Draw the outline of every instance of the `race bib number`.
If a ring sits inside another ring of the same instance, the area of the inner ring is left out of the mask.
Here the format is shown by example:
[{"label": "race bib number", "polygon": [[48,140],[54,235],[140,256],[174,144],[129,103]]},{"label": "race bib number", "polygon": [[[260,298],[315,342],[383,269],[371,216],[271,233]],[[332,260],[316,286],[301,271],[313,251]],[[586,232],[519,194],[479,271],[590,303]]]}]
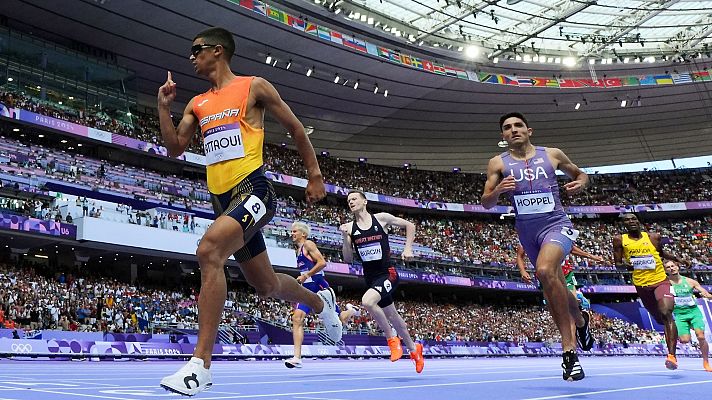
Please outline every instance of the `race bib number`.
[{"label": "race bib number", "polygon": [[631,264],[635,270],[654,270],[656,267],[656,261],[652,255],[647,255],[645,256],[631,257]]},{"label": "race bib number", "polygon": [[267,208],[263,202],[255,195],[251,195],[245,200],[244,205],[245,208],[252,216],[256,225],[267,213]]},{"label": "race bib number", "polygon": [[514,196],[514,204],[518,215],[538,214],[551,212],[555,209],[555,204],[552,192],[541,192],[539,193],[519,194]]},{"label": "race bib number", "polygon": [[696,302],[694,298],[691,296],[686,296],[684,297],[675,297],[675,304],[676,306],[685,307],[696,306]]},{"label": "race bib number", "polygon": [[245,157],[245,152],[241,133],[238,122],[233,124],[223,125],[212,128],[206,131],[204,135],[204,147],[207,165],[211,165],[220,162]]},{"label": "race bib number", "polygon": [[569,227],[565,227],[561,229],[561,234],[566,237],[575,242],[580,233],[579,231],[573,228]]},{"label": "race bib number", "polygon": [[361,260],[365,262],[370,261],[376,261],[382,259],[382,251],[380,243],[372,243],[358,248],[358,250]]}]

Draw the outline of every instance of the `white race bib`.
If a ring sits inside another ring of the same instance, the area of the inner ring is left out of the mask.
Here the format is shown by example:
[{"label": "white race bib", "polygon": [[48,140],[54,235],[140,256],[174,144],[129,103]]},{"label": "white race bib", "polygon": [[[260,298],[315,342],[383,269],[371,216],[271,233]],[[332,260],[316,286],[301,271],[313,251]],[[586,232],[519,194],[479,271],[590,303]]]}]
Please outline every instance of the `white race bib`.
[{"label": "white race bib", "polygon": [[697,305],[695,299],[691,296],[687,296],[685,297],[675,297],[675,304],[676,306],[685,307],[695,306]]},{"label": "white race bib", "polygon": [[644,256],[637,256],[631,257],[631,263],[635,270],[654,270],[656,267],[656,262],[653,255],[646,255]]},{"label": "white race bib", "polygon": [[561,231],[561,234],[573,241],[576,241],[577,237],[578,237],[580,232],[577,230],[573,228],[569,227],[563,227]]},{"label": "white race bib", "polygon": [[358,250],[360,257],[364,262],[382,260],[382,251],[380,243],[377,242],[366,245],[362,247],[358,247]]},{"label": "white race bib", "polygon": [[245,152],[243,143],[239,123],[233,124],[223,125],[212,128],[205,132],[204,137],[204,147],[206,158],[206,164],[211,165],[220,162],[245,157]]},{"label": "white race bib", "polygon": [[267,208],[263,202],[255,195],[250,195],[247,199],[244,204],[245,209],[251,214],[254,220],[254,224],[256,224],[265,216],[267,212]]},{"label": "white race bib", "polygon": [[514,195],[514,201],[516,210],[518,215],[537,214],[552,212],[555,208],[555,204],[552,192],[542,192],[540,193],[534,193]]}]

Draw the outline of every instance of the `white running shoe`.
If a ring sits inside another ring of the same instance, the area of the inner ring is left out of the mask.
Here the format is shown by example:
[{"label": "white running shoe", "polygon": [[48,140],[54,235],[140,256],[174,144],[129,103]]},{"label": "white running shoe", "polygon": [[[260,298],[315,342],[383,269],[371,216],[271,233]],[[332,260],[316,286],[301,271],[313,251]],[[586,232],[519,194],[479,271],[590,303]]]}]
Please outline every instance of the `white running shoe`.
[{"label": "white running shoe", "polygon": [[302,368],[302,364],[301,359],[300,359],[293,357],[286,360],[285,361],[285,366],[288,368]]},{"label": "white running shoe", "polygon": [[361,311],[360,307],[352,305],[353,304],[348,303],[346,306],[346,309],[349,310],[353,310],[353,316],[356,317],[360,317],[361,315]]},{"label": "white running shoe", "polygon": [[319,314],[324,324],[326,330],[326,334],[329,340],[333,341],[333,343],[337,343],[341,340],[343,332],[342,331],[343,327],[336,310],[336,297],[332,288],[327,288],[316,293],[323,300],[324,306],[322,312]]},{"label": "white running shoe", "polygon": [[211,373],[209,369],[204,368],[204,362],[201,358],[192,357],[188,363],[182,367],[179,371],[172,375],[163,378],[160,383],[161,387],[172,392],[187,396],[193,396],[200,392],[209,389],[212,385]]}]

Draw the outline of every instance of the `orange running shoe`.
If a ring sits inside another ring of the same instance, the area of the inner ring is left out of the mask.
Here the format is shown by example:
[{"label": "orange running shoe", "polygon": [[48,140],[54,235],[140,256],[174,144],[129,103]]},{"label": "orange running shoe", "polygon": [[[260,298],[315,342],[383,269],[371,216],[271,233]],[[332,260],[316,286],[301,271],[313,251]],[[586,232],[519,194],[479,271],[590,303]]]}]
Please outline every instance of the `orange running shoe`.
[{"label": "orange running shoe", "polygon": [[678,367],[676,356],[672,354],[668,354],[665,363],[665,367],[670,370],[676,370]]},{"label": "orange running shoe", "polygon": [[415,352],[410,352],[410,357],[415,363],[416,371],[417,373],[421,373],[424,367],[423,347],[421,343],[417,343]]},{"label": "orange running shoe", "polygon": [[703,368],[708,372],[712,372],[712,367],[710,367],[710,365],[708,361],[704,361],[703,364]]},{"label": "orange running shoe", "polygon": [[399,336],[395,336],[387,339],[388,345],[390,349],[390,360],[393,362],[397,361],[402,358],[403,352]]}]

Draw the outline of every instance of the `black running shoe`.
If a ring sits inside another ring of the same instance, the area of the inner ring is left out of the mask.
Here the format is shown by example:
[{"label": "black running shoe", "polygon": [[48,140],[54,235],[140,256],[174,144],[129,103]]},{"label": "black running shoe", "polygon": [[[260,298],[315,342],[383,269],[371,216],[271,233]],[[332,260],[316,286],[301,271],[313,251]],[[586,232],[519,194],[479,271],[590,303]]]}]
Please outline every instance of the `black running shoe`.
[{"label": "black running shoe", "polygon": [[584,379],[585,374],[579,362],[577,354],[572,350],[563,353],[563,360],[562,364],[563,372],[563,379],[567,381],[576,381]]},{"label": "black running shoe", "polygon": [[589,327],[590,319],[590,314],[586,309],[581,311],[584,321],[584,326],[576,328],[577,332],[577,341],[579,345],[583,351],[588,351],[592,349],[594,344],[594,340],[593,336],[590,331]]}]

